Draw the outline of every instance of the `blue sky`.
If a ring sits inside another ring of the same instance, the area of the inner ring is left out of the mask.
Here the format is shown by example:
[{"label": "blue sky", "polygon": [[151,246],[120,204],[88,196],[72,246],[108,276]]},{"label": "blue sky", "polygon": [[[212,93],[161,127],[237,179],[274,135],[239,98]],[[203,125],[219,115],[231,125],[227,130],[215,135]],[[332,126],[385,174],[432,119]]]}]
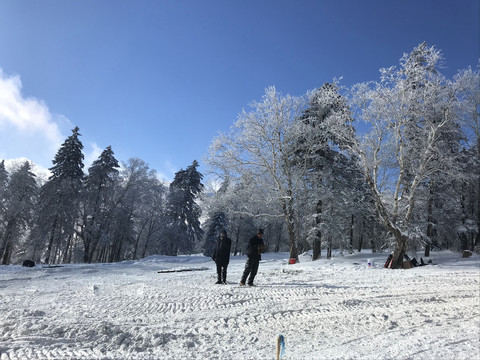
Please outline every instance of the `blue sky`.
[{"label": "blue sky", "polygon": [[397,65],[401,56],[423,41],[442,50],[446,60],[444,74],[451,78],[459,69],[477,66],[480,55],[480,5],[478,0],[245,0],[81,0],[0,0],[0,159],[27,157],[47,169],[59,147],[75,125],[81,129],[87,167],[107,145],[111,145],[118,160],[125,161],[130,157],[142,158],[166,180],[171,180],[176,172],[197,160],[205,172],[202,159],[217,132],[227,130],[252,100],[260,100],[266,87],[273,85],[284,94],[301,95],[336,77],[343,77],[342,85],[379,79],[379,68]]}]

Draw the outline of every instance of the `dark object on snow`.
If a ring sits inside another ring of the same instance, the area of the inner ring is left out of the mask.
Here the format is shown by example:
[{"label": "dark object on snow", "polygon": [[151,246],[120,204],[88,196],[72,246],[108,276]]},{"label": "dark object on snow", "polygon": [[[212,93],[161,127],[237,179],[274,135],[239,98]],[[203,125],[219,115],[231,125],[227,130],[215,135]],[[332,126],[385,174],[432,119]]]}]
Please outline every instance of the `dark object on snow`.
[{"label": "dark object on snow", "polygon": [[[407,254],[404,255],[404,256],[407,261],[410,262],[411,267],[414,267],[423,266],[419,264],[415,257],[412,259],[409,258]],[[421,261],[423,262],[422,258]]]},{"label": "dark object on snow", "polygon": [[261,259],[261,253],[265,252],[266,248],[263,238],[263,229],[259,229],[256,235],[249,240],[246,253],[247,255],[247,260],[243,274],[242,273],[241,284],[245,284],[247,281],[248,276],[248,285],[252,285],[255,277],[258,271],[259,263]]},{"label": "dark object on snow", "polygon": [[231,239],[227,237],[227,234],[225,230],[221,230],[214,253],[212,257],[216,264],[217,272],[217,280],[216,284],[227,284],[226,276],[227,278],[227,268],[229,263],[231,248]]},{"label": "dark object on snow", "polygon": [[463,249],[462,258],[467,258],[472,256],[473,255],[472,251],[468,250],[464,250]]},{"label": "dark object on snow", "polygon": [[212,259],[218,264],[225,267],[229,264],[231,248],[231,239],[227,237],[226,231],[222,231],[217,242],[217,244],[213,254]]},{"label": "dark object on snow", "polygon": [[175,269],[161,270],[157,272],[160,273],[169,273],[180,272],[197,271],[201,271],[208,270],[208,268],[207,267],[203,267],[201,268],[191,268]]},{"label": "dark object on snow", "polygon": [[25,267],[35,267],[35,262],[31,260],[24,260],[22,266]]},{"label": "dark object on snow", "polygon": [[[417,260],[415,259],[417,258],[410,259],[410,257],[406,254],[404,254],[404,258],[405,260],[402,264],[402,268],[407,269],[409,269],[413,267],[416,267],[426,265],[423,263],[423,259],[421,259],[423,265],[419,265]],[[387,259],[384,265],[384,268],[392,268],[393,255],[391,254],[390,254]]]},{"label": "dark object on snow", "polygon": [[384,268],[389,268],[391,267],[391,263],[393,258],[393,256],[391,253],[388,257],[384,266]]}]

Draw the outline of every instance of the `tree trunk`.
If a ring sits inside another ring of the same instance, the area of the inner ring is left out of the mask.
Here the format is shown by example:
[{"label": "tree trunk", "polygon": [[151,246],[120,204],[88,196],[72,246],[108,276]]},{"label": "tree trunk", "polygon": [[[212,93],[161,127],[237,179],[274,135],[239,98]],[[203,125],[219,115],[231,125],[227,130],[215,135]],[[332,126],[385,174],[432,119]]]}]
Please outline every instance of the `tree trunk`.
[{"label": "tree trunk", "polygon": [[7,265],[10,263],[12,250],[13,246],[12,247],[11,236],[11,232],[7,230],[5,243],[3,251],[1,264],[3,265]]},{"label": "tree trunk", "polygon": [[354,229],[355,217],[353,213],[351,216],[350,239],[350,245],[349,252],[350,254],[353,253],[353,247]]},{"label": "tree trunk", "polygon": [[298,251],[295,236],[294,221],[293,206],[292,201],[291,191],[287,191],[287,199],[282,199],[282,205],[283,209],[289,237],[290,245],[290,258],[298,260]]},{"label": "tree trunk", "polygon": [[72,250],[72,243],[73,235],[71,234],[68,238],[64,255],[63,259],[63,263],[70,263]]},{"label": "tree trunk", "polygon": [[2,261],[2,265],[7,265],[10,263],[12,250],[12,246],[11,241],[7,241],[3,254]]},{"label": "tree trunk", "polygon": [[11,242],[13,232],[15,225],[14,226],[15,220],[9,220],[3,238],[4,238],[3,245],[1,263],[3,265],[8,265],[10,262],[13,245],[12,247],[12,240]]},{"label": "tree trunk", "polygon": [[[362,225],[362,230],[360,236],[358,250],[359,254],[362,250],[364,237],[365,227],[365,220],[363,220]],[[373,253],[373,248],[372,251]]]},{"label": "tree trunk", "polygon": [[236,256],[237,255],[239,251],[238,247],[239,245],[239,241],[240,227],[238,226],[235,233],[235,237],[234,250],[234,256]]},{"label": "tree trunk", "polygon": [[149,223],[145,244],[142,254],[141,258],[145,258],[146,256],[147,250],[150,245],[150,241],[151,239],[156,225],[155,220],[151,220]]},{"label": "tree trunk", "polygon": [[320,258],[321,256],[321,237],[322,233],[319,229],[321,222],[322,205],[322,201],[320,199],[317,203],[316,207],[315,224],[315,233],[313,243],[313,253],[312,260],[314,261]]},{"label": "tree trunk", "polygon": [[432,245],[428,244],[425,247],[425,251],[424,255],[425,257],[429,257],[430,256],[431,246]]},{"label": "tree trunk", "polygon": [[[476,196],[477,196],[477,229],[476,238],[474,244],[474,246],[476,246],[480,245],[480,175],[478,179],[478,180]],[[479,145],[479,149],[480,147],[480,143]],[[479,157],[480,159],[480,154]]]},{"label": "tree trunk", "polygon": [[321,256],[321,233],[320,231],[316,231],[316,234],[313,243],[313,254],[312,259],[313,261],[318,260]]},{"label": "tree trunk", "polygon": [[405,256],[408,239],[408,238],[402,234],[399,230],[395,230],[394,234],[396,241],[392,262],[392,268],[395,269],[403,268],[404,254]]},{"label": "tree trunk", "polygon": [[425,257],[429,257],[431,245],[433,240],[433,207],[433,196],[434,192],[433,188],[433,184],[430,184],[429,196],[428,200],[427,211],[427,233],[426,233],[428,240],[427,238],[427,243],[425,247],[425,254],[424,252]]},{"label": "tree trunk", "polygon": [[50,264],[50,258],[56,231],[57,218],[55,216],[55,219],[52,225],[52,227],[49,238],[46,252],[45,261],[46,264]]}]

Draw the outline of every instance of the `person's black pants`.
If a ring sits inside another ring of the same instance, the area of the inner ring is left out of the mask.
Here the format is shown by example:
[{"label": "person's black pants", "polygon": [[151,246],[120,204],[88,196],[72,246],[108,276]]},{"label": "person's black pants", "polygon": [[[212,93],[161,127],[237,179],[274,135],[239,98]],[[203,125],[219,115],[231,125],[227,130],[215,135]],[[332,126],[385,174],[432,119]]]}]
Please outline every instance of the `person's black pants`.
[{"label": "person's black pants", "polygon": [[254,279],[258,271],[259,263],[259,259],[248,258],[246,263],[241,282],[244,283],[246,282],[248,276],[248,284],[253,284]]},{"label": "person's black pants", "polygon": [[227,266],[229,265],[219,264],[217,262],[216,267],[217,265],[217,278],[218,282],[225,283],[226,283],[227,270]]}]

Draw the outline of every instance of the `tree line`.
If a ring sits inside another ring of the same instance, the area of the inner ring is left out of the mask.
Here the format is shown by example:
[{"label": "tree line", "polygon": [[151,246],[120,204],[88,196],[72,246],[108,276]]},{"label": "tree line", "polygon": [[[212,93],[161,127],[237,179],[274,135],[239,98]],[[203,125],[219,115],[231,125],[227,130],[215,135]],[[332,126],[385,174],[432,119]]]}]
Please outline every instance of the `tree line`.
[{"label": "tree line", "polygon": [[28,160],[9,175],[5,168],[4,161],[0,162],[0,173],[1,225],[0,229],[1,261],[4,265],[27,258],[47,264],[78,262],[111,262],[141,258],[154,254],[174,255],[193,252],[203,235],[199,220],[201,210],[195,199],[203,191],[202,176],[197,170],[198,164],[195,160],[187,169],[177,172],[172,183],[168,186],[161,182],[154,171],[141,159],[132,158],[120,166],[110,146],[106,148],[88,170],[86,175],[83,171],[83,149],[78,126],[62,145],[57,153],[50,169],[51,175],[45,183],[40,186]]},{"label": "tree line", "polygon": [[474,249],[480,242],[480,75],[478,70],[464,69],[448,80],[441,72],[443,60],[440,50],[422,43],[401,58],[399,65],[380,70],[380,79],[344,88],[337,79],[301,96],[282,95],[273,87],[267,88],[261,100],[251,102],[249,111],[243,110],[230,130],[214,138],[205,159],[218,185],[205,190],[196,160],[185,170],[180,170],[170,185],[163,184],[144,161],[135,157],[120,165],[108,146],[85,174],[79,129],[75,128],[56,154],[49,179],[41,185],[27,162],[8,173],[0,162],[0,262],[5,265],[28,257],[49,264],[71,262],[109,262],[140,258],[153,254],[175,255],[202,252],[207,256],[211,255],[220,230],[227,229],[235,255],[244,252],[244,242],[258,226],[264,228],[269,251],[289,251],[292,258],[311,250],[313,260],[320,258],[324,249],[328,258],[337,250],[350,252],[370,248],[374,251],[394,251],[394,265],[400,266],[407,251],[424,249],[427,257],[432,249]]}]

